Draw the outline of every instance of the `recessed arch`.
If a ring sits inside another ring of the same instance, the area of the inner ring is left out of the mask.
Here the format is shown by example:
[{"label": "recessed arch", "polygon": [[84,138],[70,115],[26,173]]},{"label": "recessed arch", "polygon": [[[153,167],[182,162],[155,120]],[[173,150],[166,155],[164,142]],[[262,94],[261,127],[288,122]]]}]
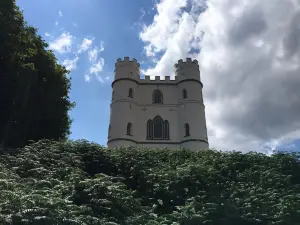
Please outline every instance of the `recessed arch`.
[{"label": "recessed arch", "polygon": [[169,130],[169,124],[168,120],[163,120],[161,116],[157,115],[158,116],[155,116],[153,120],[149,119],[147,122],[147,131],[146,129],[147,136],[147,140],[168,140],[170,139]]},{"label": "recessed arch", "polygon": [[147,122],[147,139],[149,140],[153,139],[153,121],[149,119]]},{"label": "recessed arch", "polygon": [[153,103],[156,104],[162,104],[163,102],[163,93],[158,89],[156,89],[153,93]]},{"label": "recessed arch", "polygon": [[156,116],[153,120],[153,125],[154,129],[153,136],[154,139],[163,139],[163,120],[160,116]]}]

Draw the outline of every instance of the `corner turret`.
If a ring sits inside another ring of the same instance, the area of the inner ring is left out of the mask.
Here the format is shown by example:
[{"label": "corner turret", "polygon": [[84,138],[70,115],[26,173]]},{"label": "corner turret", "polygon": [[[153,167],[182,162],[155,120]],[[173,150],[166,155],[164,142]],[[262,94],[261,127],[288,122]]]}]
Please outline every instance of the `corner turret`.
[{"label": "corner turret", "polygon": [[137,61],[137,60],[133,58],[132,60],[128,59],[130,58],[125,56],[123,61],[120,57],[115,64],[115,68],[114,73],[115,71],[115,76],[114,80],[116,80],[122,78],[128,78],[132,79],[137,80],[139,79],[140,69],[140,65]]},{"label": "corner turret", "polygon": [[190,79],[195,79],[200,81],[200,72],[198,62],[197,60],[193,60],[192,62],[191,58],[187,58],[185,63],[181,58],[175,65],[174,64],[176,76],[178,76],[179,80]]}]

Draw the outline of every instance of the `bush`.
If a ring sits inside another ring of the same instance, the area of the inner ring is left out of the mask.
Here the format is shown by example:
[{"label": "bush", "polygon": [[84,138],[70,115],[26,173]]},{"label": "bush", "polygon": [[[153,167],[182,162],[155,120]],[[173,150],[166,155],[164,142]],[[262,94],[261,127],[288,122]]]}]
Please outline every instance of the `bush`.
[{"label": "bush", "polygon": [[58,142],[43,140],[25,147],[21,151],[3,154],[0,161],[0,224],[128,224],[132,225],[145,224],[151,225],[158,224],[172,225],[181,224],[226,224],[230,225],[239,224],[247,225],[258,224],[270,224],[285,225],[300,224],[300,166],[298,161],[299,157],[295,154],[276,154],[271,156],[255,153],[244,154],[237,152],[220,152],[211,150],[195,152],[185,150],[153,149],[123,148],[110,150],[95,144],[83,140],[79,141]]}]

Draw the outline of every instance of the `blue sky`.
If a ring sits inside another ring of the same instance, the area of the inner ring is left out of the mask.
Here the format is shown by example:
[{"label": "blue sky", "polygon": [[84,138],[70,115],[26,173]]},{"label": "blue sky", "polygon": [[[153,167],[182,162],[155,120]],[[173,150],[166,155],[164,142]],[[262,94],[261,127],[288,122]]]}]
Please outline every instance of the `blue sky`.
[{"label": "blue sky", "polygon": [[[142,26],[138,24],[142,16],[145,21],[153,16],[153,5],[151,1],[137,1],[133,4],[127,4],[125,0],[116,2],[107,0],[103,1],[83,0],[49,1],[43,0],[23,1],[21,0],[16,2],[24,12],[24,15],[29,24],[39,29],[39,34],[49,43],[51,43],[63,34],[67,34],[66,37],[72,36],[72,44],[69,49],[61,53],[54,51],[59,61],[62,62],[67,59],[73,60],[79,57],[77,62],[76,69],[71,69],[72,84],[71,99],[76,102],[76,107],[70,114],[74,121],[72,125],[72,139],[79,139],[84,138],[105,145],[107,140],[107,130],[109,119],[109,106],[111,98],[111,83],[113,76],[114,64],[119,57],[129,56],[134,57],[140,61],[146,60],[143,54],[143,44],[138,37],[138,33]],[[85,75],[94,62],[90,62],[88,58],[88,50],[102,47],[104,50],[99,52],[96,62],[101,58],[104,59],[104,65],[99,74],[102,80],[99,81],[96,76],[92,75],[89,82],[85,81]],[[89,40],[93,40],[87,51],[78,54],[78,45],[81,45],[85,38]],[[147,15],[144,15],[143,7],[148,9]]]},{"label": "blue sky", "polygon": [[[134,0],[130,1],[112,0],[49,0],[17,0],[17,3],[24,12],[25,19],[31,25],[39,29],[39,33],[53,50],[59,61],[71,71],[72,84],[71,99],[76,102],[76,108],[69,113],[73,119],[71,139],[85,139],[106,145],[114,64],[118,58],[126,56],[137,59],[141,64],[142,74],[153,75],[171,75],[174,63],[181,58],[192,57],[200,61],[201,78],[204,85],[203,89],[210,146],[218,149],[239,150],[244,151],[255,150],[268,153],[275,149],[300,149],[300,114],[299,99],[292,96],[300,96],[299,86],[300,42],[295,41],[300,35],[300,31],[295,24],[298,24],[297,11],[300,4],[294,1],[265,0],[262,4],[260,0],[246,0],[242,5],[240,1],[220,0]],[[272,4],[273,10],[268,10]]]}]

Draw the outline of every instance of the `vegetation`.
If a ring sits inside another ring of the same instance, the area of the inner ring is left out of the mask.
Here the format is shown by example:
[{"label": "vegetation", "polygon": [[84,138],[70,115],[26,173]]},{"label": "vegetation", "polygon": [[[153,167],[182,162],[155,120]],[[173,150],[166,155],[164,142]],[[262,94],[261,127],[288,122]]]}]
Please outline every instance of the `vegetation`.
[{"label": "vegetation", "polygon": [[184,150],[122,148],[115,150],[109,150],[95,144],[84,141],[69,142],[58,142],[43,140],[16,151],[15,150],[2,155],[0,162],[0,224],[129,224],[135,225],[146,224],[150,225],[159,224],[171,225],[186,224],[190,225],[203,224],[241,224],[245,225],[264,224],[291,225],[300,223],[300,171],[299,156],[291,154],[276,154],[271,156],[255,153],[242,154],[237,152],[226,152],[208,151],[192,152]]},{"label": "vegetation", "polygon": [[48,46],[37,33],[36,29],[26,24],[23,17],[22,13],[16,5],[14,0],[0,0],[0,110],[0,147],[23,147],[31,140],[36,141],[42,139],[50,139],[57,140],[66,138],[69,133],[71,121],[68,115],[68,110],[72,108],[74,104],[69,101],[68,93],[70,89],[70,81],[67,77],[68,72],[63,66],[59,65],[53,53],[47,49]]}]

